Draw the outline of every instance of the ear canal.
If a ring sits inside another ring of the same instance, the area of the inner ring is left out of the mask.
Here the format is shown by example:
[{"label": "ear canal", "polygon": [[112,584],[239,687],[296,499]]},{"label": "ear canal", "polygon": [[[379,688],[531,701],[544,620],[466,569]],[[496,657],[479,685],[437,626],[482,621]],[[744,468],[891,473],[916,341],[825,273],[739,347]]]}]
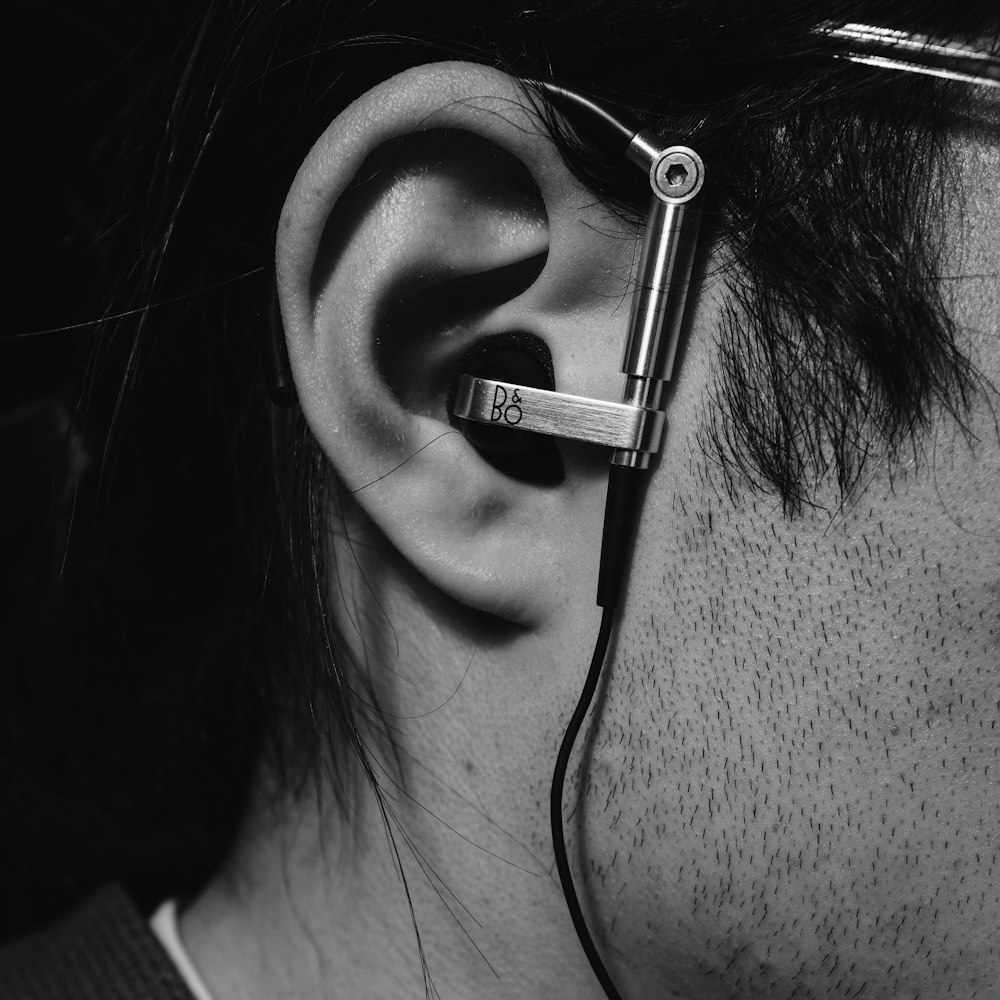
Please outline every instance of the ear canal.
[{"label": "ear canal", "polygon": [[[512,331],[486,337],[472,346],[459,361],[448,399],[449,420],[494,468],[522,482],[542,486],[558,486],[565,479],[565,469],[562,457],[554,441],[546,436],[504,427],[495,427],[459,418],[453,414],[458,377],[467,374],[550,390],[555,389],[554,369],[551,354],[546,344],[538,337],[519,331]],[[497,406],[498,420],[503,411]]]}]

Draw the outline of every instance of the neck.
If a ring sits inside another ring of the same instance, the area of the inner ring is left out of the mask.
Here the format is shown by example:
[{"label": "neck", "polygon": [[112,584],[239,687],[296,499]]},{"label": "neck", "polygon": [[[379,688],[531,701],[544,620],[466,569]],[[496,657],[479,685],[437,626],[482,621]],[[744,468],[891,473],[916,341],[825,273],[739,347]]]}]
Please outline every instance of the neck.
[{"label": "neck", "polygon": [[386,781],[390,839],[374,793],[365,786],[343,810],[331,800],[322,808],[312,788],[297,802],[251,821],[229,864],[182,915],[181,936],[216,1000],[351,996],[387,1000],[421,995],[494,998],[561,997],[585,998],[599,995],[575,938],[547,858],[548,845],[538,844],[539,856],[509,833],[477,789],[472,762],[442,780],[421,765],[407,767],[407,795]]},{"label": "neck", "polygon": [[547,812],[548,786],[562,727],[559,713],[567,698],[557,683],[567,664],[586,662],[596,629],[596,609],[587,601],[582,623],[562,615],[562,631],[546,645],[529,629],[496,625],[425,586],[418,607],[412,598],[417,589],[389,548],[372,544],[344,556],[342,566],[362,560],[363,580],[330,605],[336,609],[378,599],[370,620],[392,622],[393,628],[368,628],[364,647],[352,622],[341,621],[341,635],[358,641],[346,654],[372,678],[392,729],[392,748],[373,736],[368,741],[383,792],[382,802],[361,779],[337,800],[333,786],[307,786],[298,797],[261,794],[257,799],[270,805],[254,810],[227,865],[181,918],[181,935],[217,1000],[348,996],[383,1000],[426,995],[509,1000],[533,997],[589,999],[602,996],[577,941],[554,870]]}]

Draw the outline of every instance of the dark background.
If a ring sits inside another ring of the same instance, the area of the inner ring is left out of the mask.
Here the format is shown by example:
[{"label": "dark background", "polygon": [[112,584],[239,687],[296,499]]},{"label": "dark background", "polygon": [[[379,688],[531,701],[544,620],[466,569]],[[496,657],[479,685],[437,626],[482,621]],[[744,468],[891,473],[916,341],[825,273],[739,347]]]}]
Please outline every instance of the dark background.
[{"label": "dark background", "polygon": [[172,17],[163,3],[125,3],[120,0],[95,0],[73,4],[17,0],[5,10],[5,61],[10,73],[5,90],[5,159],[8,173],[8,232],[7,319],[3,325],[3,352],[0,370],[0,401],[4,414],[62,386],[78,365],[75,349],[86,350],[87,328],[58,333],[58,328],[94,319],[95,285],[107,276],[108,261],[102,258],[100,246],[115,151],[107,145],[108,130],[139,90],[148,85],[151,71],[138,50],[148,53],[150,37],[160,36],[163,49],[171,44],[170,34],[192,5],[177,3]]},{"label": "dark background", "polygon": [[[121,124],[158,85],[157,75],[183,38],[198,5],[184,2],[93,0],[82,3],[15,2],[6,6],[4,22],[6,195],[6,315],[0,327],[0,941],[51,920],[109,877],[123,878],[140,898],[161,892],[155,876],[160,856],[166,869],[174,845],[193,842],[164,818],[177,811],[171,776],[155,772],[153,750],[166,739],[135,707],[153,688],[136,686],[137,671],[124,655],[111,665],[78,655],[88,622],[76,620],[58,585],[70,524],[86,524],[94,503],[94,448],[114,406],[113,386],[102,387],[92,368],[97,320],[111,301],[109,290],[130,262],[121,260],[111,196],[121,174],[143,169],[144,144],[123,142]],[[69,431],[82,393],[97,386],[89,428]],[[86,588],[85,557],[69,561],[72,588]],[[216,806],[207,785],[189,791],[206,802],[189,812],[210,812]],[[135,733],[148,727],[147,754],[137,753]],[[155,843],[143,843],[141,831],[155,829],[164,835]],[[138,785],[148,790],[144,799],[129,798],[128,788]],[[86,552],[87,531],[77,531],[77,553]],[[164,688],[174,682],[166,669],[156,683]],[[136,516],[154,516],[137,504]]]}]

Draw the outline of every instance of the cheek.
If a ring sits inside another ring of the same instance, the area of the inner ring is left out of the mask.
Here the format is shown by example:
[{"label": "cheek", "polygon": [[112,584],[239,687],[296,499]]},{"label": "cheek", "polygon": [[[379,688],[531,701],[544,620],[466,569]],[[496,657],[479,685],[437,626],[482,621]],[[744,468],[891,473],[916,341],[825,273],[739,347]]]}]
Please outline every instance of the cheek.
[{"label": "cheek", "polygon": [[583,820],[593,851],[589,876],[600,911],[627,962],[704,996],[809,994],[839,979],[841,997],[869,982],[864,996],[894,996],[911,986],[971,984],[997,971],[988,929],[1000,925],[995,831],[1000,823],[1000,726],[998,720],[997,580],[1000,546],[961,529],[941,513],[934,484],[900,474],[894,494],[878,499],[875,488],[834,525],[822,514],[787,523],[766,499],[736,512],[699,487],[696,474],[676,493],[652,492],[643,527],[654,533],[637,558],[628,603],[602,721],[594,743]]}]

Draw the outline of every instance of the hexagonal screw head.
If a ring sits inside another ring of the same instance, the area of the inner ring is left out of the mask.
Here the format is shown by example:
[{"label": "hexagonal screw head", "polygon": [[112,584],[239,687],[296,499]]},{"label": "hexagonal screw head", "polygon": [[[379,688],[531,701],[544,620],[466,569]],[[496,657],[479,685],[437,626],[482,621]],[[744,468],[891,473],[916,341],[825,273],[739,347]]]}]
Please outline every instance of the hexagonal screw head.
[{"label": "hexagonal screw head", "polygon": [[653,179],[661,194],[671,199],[684,197],[700,186],[702,178],[701,165],[689,154],[676,149],[662,157],[655,167]]}]

